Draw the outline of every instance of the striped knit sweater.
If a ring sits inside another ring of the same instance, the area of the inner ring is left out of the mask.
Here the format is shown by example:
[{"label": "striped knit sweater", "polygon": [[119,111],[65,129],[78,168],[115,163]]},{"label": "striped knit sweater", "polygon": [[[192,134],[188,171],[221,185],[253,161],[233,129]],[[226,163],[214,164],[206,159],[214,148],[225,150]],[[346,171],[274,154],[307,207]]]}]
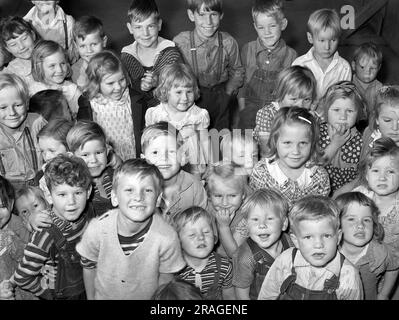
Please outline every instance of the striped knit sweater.
[{"label": "striped knit sweater", "polygon": [[[49,293],[49,289],[55,289],[55,279],[51,274],[56,275],[57,267],[58,253],[55,257],[55,261],[51,261],[50,250],[54,242],[47,228],[43,228],[42,231],[37,231],[33,233],[29,242],[25,248],[23,257],[14,274],[14,279],[16,284],[23,289],[31,292],[37,296],[47,296]],[[72,223],[56,216],[54,212],[50,212],[50,216],[53,222],[59,229],[67,240],[71,241],[82,235],[87,224],[87,214],[85,211],[77,221]]]}]

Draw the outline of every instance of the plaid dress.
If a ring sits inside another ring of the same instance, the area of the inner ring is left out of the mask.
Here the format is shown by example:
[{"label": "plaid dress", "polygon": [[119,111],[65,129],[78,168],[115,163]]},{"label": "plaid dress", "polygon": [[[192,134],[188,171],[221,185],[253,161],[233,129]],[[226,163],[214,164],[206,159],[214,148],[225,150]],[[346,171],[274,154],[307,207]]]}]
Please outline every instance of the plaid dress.
[{"label": "plaid dress", "polygon": [[307,195],[322,195],[327,196],[330,192],[330,184],[328,174],[323,167],[315,165],[305,168],[303,173],[297,180],[293,180],[285,176],[284,174],[278,166],[277,162],[269,158],[264,158],[257,163],[251,174],[249,184],[254,191],[263,188],[268,188],[278,190],[286,199],[290,205],[295,201],[300,199]]}]

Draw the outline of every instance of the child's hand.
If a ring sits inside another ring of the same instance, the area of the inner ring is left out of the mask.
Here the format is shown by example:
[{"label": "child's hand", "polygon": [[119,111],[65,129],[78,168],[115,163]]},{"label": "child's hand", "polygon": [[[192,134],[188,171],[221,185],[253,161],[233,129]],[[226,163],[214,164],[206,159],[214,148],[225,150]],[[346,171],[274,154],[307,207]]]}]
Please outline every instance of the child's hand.
[{"label": "child's hand", "polygon": [[216,220],[218,225],[223,226],[229,226],[231,222],[231,214],[230,209],[219,209],[221,210],[216,210],[215,214]]},{"label": "child's hand", "polygon": [[32,212],[28,219],[29,223],[34,231],[41,231],[41,229],[45,227],[49,227],[52,223],[52,221],[47,210],[41,210],[40,211],[36,211]]},{"label": "child's hand", "polygon": [[155,85],[153,84],[156,83],[156,79],[152,71],[146,71],[141,79],[141,82],[140,87],[142,91],[148,91],[152,89]]},{"label": "child's hand", "polygon": [[331,130],[330,132],[331,144],[335,145],[338,148],[340,148],[349,140],[350,136],[350,128],[347,128],[346,125],[342,124],[336,127],[330,126]]},{"label": "child's hand", "polygon": [[8,280],[3,280],[0,284],[0,300],[15,300],[14,288],[10,281]]}]

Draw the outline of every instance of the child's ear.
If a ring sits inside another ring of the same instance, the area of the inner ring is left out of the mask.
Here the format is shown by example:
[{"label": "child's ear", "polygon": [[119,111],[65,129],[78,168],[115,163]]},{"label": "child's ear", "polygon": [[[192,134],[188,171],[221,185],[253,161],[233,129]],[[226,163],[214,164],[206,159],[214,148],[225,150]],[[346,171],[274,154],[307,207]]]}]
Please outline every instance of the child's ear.
[{"label": "child's ear", "polygon": [[162,198],[163,192],[160,192],[160,193],[156,201],[156,207],[159,208],[160,207]]},{"label": "child's ear", "polygon": [[114,207],[117,207],[119,205],[118,200],[115,193],[113,189],[111,191],[111,202]]},{"label": "child's ear", "polygon": [[284,219],[282,226],[282,231],[286,231],[288,227],[288,218],[287,217],[285,218]]},{"label": "child's ear", "polygon": [[307,38],[309,43],[312,44],[313,44],[313,37],[311,33],[309,32],[307,32]]},{"label": "child's ear", "polygon": [[88,189],[87,190],[87,200],[88,200],[91,194],[92,190],[92,185],[89,185]]},{"label": "child's ear", "polygon": [[356,62],[354,61],[351,62],[352,71],[355,71],[356,66]]},{"label": "child's ear", "polygon": [[127,28],[128,28],[130,34],[134,34],[133,33],[132,29],[133,30],[131,23],[128,22],[127,24]]},{"label": "child's ear", "polygon": [[293,232],[291,232],[290,235],[290,237],[296,248],[299,248],[299,246],[297,238]]},{"label": "child's ear", "polygon": [[342,237],[342,230],[340,229],[337,231],[338,235],[337,233],[338,237],[336,238],[338,238],[337,245],[339,245],[341,241]]},{"label": "child's ear", "polygon": [[105,35],[102,40],[103,47],[105,48],[107,45],[108,39],[109,38]]},{"label": "child's ear", "polygon": [[194,12],[192,10],[188,9],[187,8],[187,13],[190,21],[193,22],[195,21],[194,16]]},{"label": "child's ear", "polygon": [[159,32],[161,30],[162,24],[162,20],[163,19],[159,18],[158,22],[158,26]]},{"label": "child's ear", "polygon": [[283,18],[281,22],[281,31],[284,31],[286,28],[288,24],[288,20],[285,18]]}]

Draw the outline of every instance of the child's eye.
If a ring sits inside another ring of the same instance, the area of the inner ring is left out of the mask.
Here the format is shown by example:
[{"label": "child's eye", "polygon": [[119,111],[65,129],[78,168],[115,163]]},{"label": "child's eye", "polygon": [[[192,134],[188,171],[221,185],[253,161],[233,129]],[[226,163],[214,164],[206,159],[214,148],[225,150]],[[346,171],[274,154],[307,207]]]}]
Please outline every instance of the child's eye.
[{"label": "child's eye", "polygon": [[83,191],[76,191],[75,194],[78,195],[82,195],[83,193]]},{"label": "child's eye", "polygon": [[390,174],[395,174],[395,171],[391,169],[392,170],[388,170],[386,171]]},{"label": "child's eye", "polygon": [[383,118],[383,121],[387,123],[391,122],[393,120],[388,118]]},{"label": "child's eye", "polygon": [[252,221],[257,222],[258,220],[258,218],[251,218]]},{"label": "child's eye", "polygon": [[368,224],[373,222],[371,218],[365,218],[364,221],[365,223],[369,223]]},{"label": "child's eye", "polygon": [[146,189],[145,191],[148,193],[152,193],[154,191],[151,189]]},{"label": "child's eye", "polygon": [[236,194],[232,194],[228,196],[231,198],[234,198],[238,196]]},{"label": "child's eye", "polygon": [[221,198],[222,196],[223,195],[215,194],[212,196],[216,198]]},{"label": "child's eye", "polygon": [[311,238],[311,236],[309,235],[302,237],[306,240],[310,240]]},{"label": "child's eye", "polygon": [[195,237],[195,234],[189,234],[188,237],[192,239],[193,238]]},{"label": "child's eye", "polygon": [[324,238],[328,239],[332,237],[332,235],[330,234],[324,234]]},{"label": "child's eye", "polygon": [[270,221],[274,220],[274,217],[269,217],[266,219]]},{"label": "child's eye", "polygon": [[7,106],[0,106],[0,110],[6,110]]},{"label": "child's eye", "polygon": [[58,196],[60,197],[64,197],[66,195],[63,193],[59,193]]},{"label": "child's eye", "polygon": [[352,217],[348,217],[346,220],[350,222],[354,221],[355,219]]},{"label": "child's eye", "polygon": [[305,146],[309,144],[310,143],[306,141],[302,141],[299,143],[303,146]]}]

